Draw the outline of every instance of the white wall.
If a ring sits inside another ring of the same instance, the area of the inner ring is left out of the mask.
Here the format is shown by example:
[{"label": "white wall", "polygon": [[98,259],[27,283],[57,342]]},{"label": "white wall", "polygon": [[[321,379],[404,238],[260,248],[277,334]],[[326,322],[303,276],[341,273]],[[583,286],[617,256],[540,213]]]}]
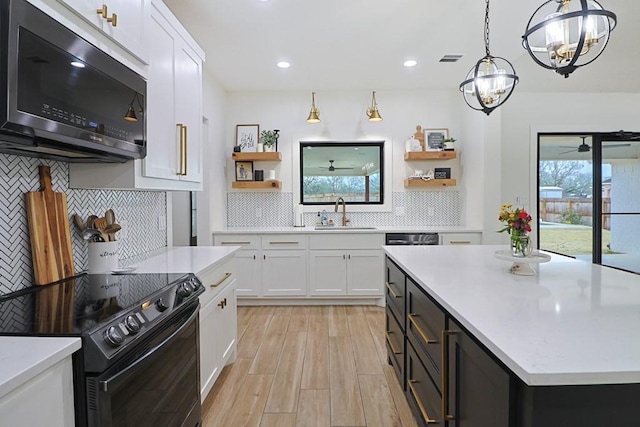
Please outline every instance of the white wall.
[{"label": "white wall", "polygon": [[[403,182],[412,167],[403,161],[404,141],[415,132],[417,125],[427,128],[448,128],[450,135],[457,138],[456,148],[463,151],[466,143],[460,136],[463,128],[460,113],[461,98],[457,91],[416,91],[380,91],[375,93],[383,121],[376,123],[367,122],[366,111],[371,102],[371,91],[317,91],[316,96],[316,105],[320,110],[321,124],[305,123],[311,106],[311,93],[303,92],[234,92],[228,94],[228,106],[225,153],[227,157],[227,190],[232,192],[231,183],[234,179],[233,163],[230,156],[234,145],[236,124],[259,124],[261,129],[281,129],[278,149],[282,154],[282,162],[270,165],[266,169],[275,168],[277,177],[282,183],[282,192],[295,192],[296,164],[294,157],[298,155],[296,145],[299,140],[383,140],[392,145],[393,168],[386,172],[393,177],[391,191],[404,191]],[[436,163],[431,163],[430,167],[435,167]]]}]

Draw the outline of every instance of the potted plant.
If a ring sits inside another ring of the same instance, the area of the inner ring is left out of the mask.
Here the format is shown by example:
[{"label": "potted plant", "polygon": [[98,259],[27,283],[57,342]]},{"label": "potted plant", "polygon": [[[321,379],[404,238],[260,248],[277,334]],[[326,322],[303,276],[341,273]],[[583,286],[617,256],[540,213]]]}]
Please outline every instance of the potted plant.
[{"label": "potted plant", "polygon": [[451,137],[449,138],[445,138],[443,141],[444,145],[444,149],[449,151],[453,151],[454,150],[453,143],[456,142],[456,139]]},{"label": "potted plant", "polygon": [[279,135],[279,130],[265,130],[261,132],[260,138],[260,142],[264,145],[264,151],[269,152],[277,151],[277,143]]}]

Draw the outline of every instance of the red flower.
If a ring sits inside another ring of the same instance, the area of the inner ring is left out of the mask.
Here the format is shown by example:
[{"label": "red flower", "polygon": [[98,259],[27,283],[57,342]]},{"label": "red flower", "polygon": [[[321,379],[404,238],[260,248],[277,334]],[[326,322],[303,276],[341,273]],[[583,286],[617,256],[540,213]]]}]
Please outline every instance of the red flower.
[{"label": "red flower", "polygon": [[518,214],[519,218],[524,219],[526,219],[528,217],[528,213],[524,210],[521,210]]}]

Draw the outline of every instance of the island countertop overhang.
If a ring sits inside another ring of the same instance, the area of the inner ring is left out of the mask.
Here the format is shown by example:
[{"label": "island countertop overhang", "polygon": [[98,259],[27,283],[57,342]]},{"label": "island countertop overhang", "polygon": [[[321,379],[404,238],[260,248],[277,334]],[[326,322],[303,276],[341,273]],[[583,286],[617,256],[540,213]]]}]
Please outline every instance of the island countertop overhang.
[{"label": "island countertop overhang", "polygon": [[535,268],[539,270],[537,276],[518,276],[508,273],[509,263],[496,258],[494,253],[505,247],[489,245],[472,245],[468,246],[384,246],[385,253],[455,319],[527,385],[572,385],[640,383],[640,330],[634,327],[640,320],[640,276],[558,255],[551,254],[551,261]]}]

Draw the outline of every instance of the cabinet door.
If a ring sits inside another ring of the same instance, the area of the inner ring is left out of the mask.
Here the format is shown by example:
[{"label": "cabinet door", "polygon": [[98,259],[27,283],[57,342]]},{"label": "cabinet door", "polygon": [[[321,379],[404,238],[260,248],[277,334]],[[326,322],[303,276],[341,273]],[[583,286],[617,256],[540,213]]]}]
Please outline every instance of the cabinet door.
[{"label": "cabinet door", "polygon": [[255,250],[242,250],[237,252],[235,257],[236,265],[237,287],[236,291],[238,296],[261,296],[260,275],[260,266],[259,251]]},{"label": "cabinet door", "polygon": [[[235,354],[237,335],[237,314],[236,291],[236,282],[229,285],[220,295],[217,299],[218,303],[216,306],[218,310],[218,316],[216,321],[218,344],[217,346],[218,354],[223,366],[233,361]],[[223,306],[218,305],[223,301]]]},{"label": "cabinet door", "polygon": [[307,279],[306,275],[307,269],[307,258],[306,251],[291,251],[268,250],[263,251],[262,272],[263,284],[263,296],[303,296],[307,294]]},{"label": "cabinet door", "polygon": [[178,40],[175,53],[175,77],[176,81],[175,108],[176,122],[186,126],[185,130],[183,147],[186,164],[186,175],[181,175],[180,180],[192,182],[202,182],[202,155],[201,151],[202,115],[201,106],[202,86],[201,61],[195,52],[186,45],[182,40]]},{"label": "cabinet door", "polygon": [[350,250],[347,254],[347,295],[364,295],[383,296],[383,256],[381,250]]},{"label": "cabinet door", "polygon": [[446,364],[443,368],[448,379],[443,385],[443,395],[449,417],[448,427],[510,427],[510,378],[507,372],[494,361],[485,350],[481,347],[458,325],[449,319],[449,328],[452,332],[448,337],[446,357]]},{"label": "cabinet door", "polygon": [[310,295],[317,296],[328,295],[332,296],[341,295],[346,295],[347,291],[347,268],[346,255],[345,251],[337,250],[313,250],[309,252],[310,266],[309,271]]},{"label": "cabinet door", "polygon": [[174,107],[176,100],[174,57],[178,37],[163,16],[153,8],[149,25],[149,36],[153,43],[149,43],[148,47],[150,60],[147,93],[147,155],[142,161],[142,174],[147,177],[159,178],[171,180],[178,180],[179,139],[180,135],[174,111]]}]

